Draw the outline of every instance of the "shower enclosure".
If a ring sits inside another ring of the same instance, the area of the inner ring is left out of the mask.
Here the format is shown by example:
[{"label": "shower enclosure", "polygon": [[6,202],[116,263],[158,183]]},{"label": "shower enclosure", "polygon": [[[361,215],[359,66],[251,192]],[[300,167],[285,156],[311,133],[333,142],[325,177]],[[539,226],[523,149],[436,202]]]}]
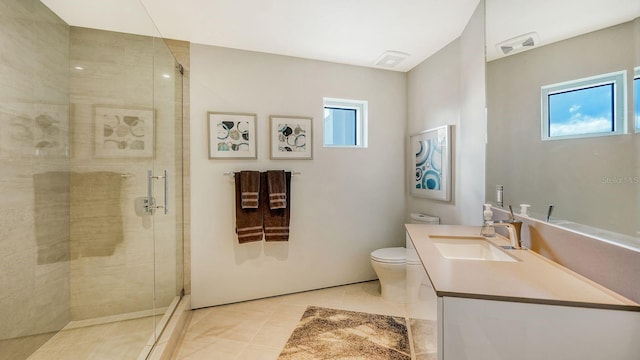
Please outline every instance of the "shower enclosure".
[{"label": "shower enclosure", "polygon": [[141,17],[136,25],[150,25],[135,34],[71,26],[38,0],[0,0],[0,219],[0,359],[143,359],[153,346],[173,308],[183,293],[182,138],[182,69],[138,2],[132,1]]}]

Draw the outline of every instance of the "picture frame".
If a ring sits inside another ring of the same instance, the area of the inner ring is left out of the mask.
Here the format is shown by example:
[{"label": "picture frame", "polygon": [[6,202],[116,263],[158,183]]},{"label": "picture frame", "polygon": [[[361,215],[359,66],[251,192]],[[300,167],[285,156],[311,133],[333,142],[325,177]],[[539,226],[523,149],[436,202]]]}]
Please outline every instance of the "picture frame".
[{"label": "picture frame", "polygon": [[439,127],[427,130],[410,136],[411,153],[413,156],[411,160],[412,164],[412,171],[415,171],[411,182],[410,192],[412,196],[420,197],[443,201],[451,201],[451,124]]},{"label": "picture frame", "polygon": [[302,159],[311,160],[313,157],[313,134],[312,130],[313,122],[313,117],[295,116],[270,115],[270,137],[271,141],[270,148],[270,155],[271,159]]},{"label": "picture frame", "polygon": [[154,154],[155,126],[154,110],[148,109],[124,108],[105,106],[94,106],[94,156],[97,158],[152,158]]},{"label": "picture frame", "polygon": [[38,104],[28,108],[34,114],[18,111],[6,121],[0,119],[0,158],[5,159],[29,157],[33,156],[46,158],[59,159],[70,157],[69,134],[69,105]]},{"label": "picture frame", "polygon": [[257,159],[257,115],[254,113],[237,113],[215,112],[207,112],[208,130],[208,153],[209,159]]}]

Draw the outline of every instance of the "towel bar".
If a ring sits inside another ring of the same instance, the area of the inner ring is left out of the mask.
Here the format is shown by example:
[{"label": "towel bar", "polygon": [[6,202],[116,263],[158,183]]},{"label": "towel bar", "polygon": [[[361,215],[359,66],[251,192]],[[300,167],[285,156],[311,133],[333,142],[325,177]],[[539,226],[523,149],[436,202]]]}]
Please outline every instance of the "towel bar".
[{"label": "towel bar", "polygon": [[[224,171],[223,176],[229,176],[234,177],[236,173],[237,172],[225,172]],[[292,176],[295,175],[301,175],[301,172],[297,171],[291,171]]]}]

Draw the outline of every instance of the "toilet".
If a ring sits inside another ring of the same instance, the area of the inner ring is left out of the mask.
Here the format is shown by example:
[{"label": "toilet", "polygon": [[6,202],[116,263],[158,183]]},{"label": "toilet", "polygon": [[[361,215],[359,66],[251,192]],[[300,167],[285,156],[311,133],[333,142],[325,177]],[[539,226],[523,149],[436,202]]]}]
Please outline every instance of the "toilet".
[{"label": "toilet", "polygon": [[[407,259],[407,249],[404,247],[391,247],[374,250],[370,255],[371,264],[378,277],[381,288],[381,295],[383,299],[390,302],[403,303],[407,302],[407,293],[417,293],[417,290],[407,289],[407,277],[406,273]],[[411,213],[409,223],[416,224],[439,224],[439,218],[434,216],[418,213]],[[416,283],[412,281],[411,286],[419,286],[420,282]],[[409,259],[412,263],[416,261],[415,259]]]}]

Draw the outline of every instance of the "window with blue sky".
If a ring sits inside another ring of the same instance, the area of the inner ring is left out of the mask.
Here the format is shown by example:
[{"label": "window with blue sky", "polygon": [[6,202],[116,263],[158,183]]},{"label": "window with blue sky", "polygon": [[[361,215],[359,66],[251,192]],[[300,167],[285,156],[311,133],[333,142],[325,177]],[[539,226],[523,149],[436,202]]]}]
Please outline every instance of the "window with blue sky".
[{"label": "window with blue sky", "polygon": [[636,132],[640,132],[640,68],[635,68],[634,87],[634,103],[635,123],[635,128]]},{"label": "window with blue sky", "polygon": [[614,105],[613,101],[614,91],[614,84],[606,84],[593,87],[577,89],[564,92],[549,94],[549,137],[580,135],[595,133],[614,132]]},{"label": "window with blue sky", "polygon": [[552,140],[622,134],[626,132],[626,71],[607,74],[541,87],[542,115],[542,140]]}]

